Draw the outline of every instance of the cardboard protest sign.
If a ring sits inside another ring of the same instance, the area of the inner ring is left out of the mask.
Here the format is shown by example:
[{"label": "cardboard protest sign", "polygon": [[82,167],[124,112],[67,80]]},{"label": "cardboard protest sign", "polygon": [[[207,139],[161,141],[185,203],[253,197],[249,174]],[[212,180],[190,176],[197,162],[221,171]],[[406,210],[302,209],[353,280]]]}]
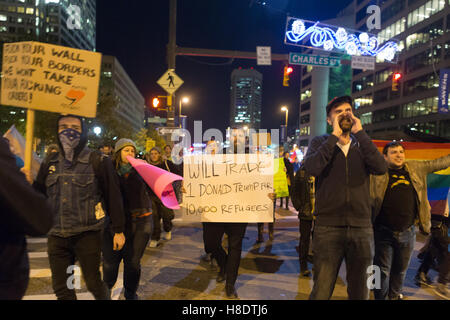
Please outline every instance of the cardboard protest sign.
[{"label": "cardboard protest sign", "polygon": [[273,201],[269,199],[268,194],[273,192],[273,155],[269,154],[221,154],[217,155],[194,155],[184,157],[184,187],[186,192],[183,196],[183,220],[195,220],[205,222],[273,222]]},{"label": "cardboard protest sign", "polygon": [[101,55],[100,53],[32,41],[29,42],[5,43],[3,47],[3,59],[0,104],[7,106],[12,106],[52,112],[72,114],[91,118],[96,116],[96,112],[100,77]]},{"label": "cardboard protest sign", "polygon": [[284,160],[284,158],[280,158],[273,160],[278,163],[278,167],[276,169],[275,167],[274,182],[274,187],[276,195],[277,198],[286,197],[290,196],[289,195],[289,191],[287,181],[287,177],[285,169]]}]

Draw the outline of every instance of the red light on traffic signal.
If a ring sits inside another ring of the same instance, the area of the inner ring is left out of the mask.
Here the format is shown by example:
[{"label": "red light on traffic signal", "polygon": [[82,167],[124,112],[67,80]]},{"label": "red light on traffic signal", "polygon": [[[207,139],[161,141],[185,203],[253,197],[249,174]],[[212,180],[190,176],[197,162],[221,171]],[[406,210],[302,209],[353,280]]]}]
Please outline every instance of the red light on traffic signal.
[{"label": "red light on traffic signal", "polygon": [[401,73],[394,73],[393,78],[394,80],[398,80],[401,79],[402,75]]},{"label": "red light on traffic signal", "polygon": [[286,69],[286,73],[289,74],[291,74],[293,72],[293,68],[291,67],[287,67]]},{"label": "red light on traffic signal", "polygon": [[154,108],[158,108],[160,102],[158,98],[154,98],[152,103]]}]

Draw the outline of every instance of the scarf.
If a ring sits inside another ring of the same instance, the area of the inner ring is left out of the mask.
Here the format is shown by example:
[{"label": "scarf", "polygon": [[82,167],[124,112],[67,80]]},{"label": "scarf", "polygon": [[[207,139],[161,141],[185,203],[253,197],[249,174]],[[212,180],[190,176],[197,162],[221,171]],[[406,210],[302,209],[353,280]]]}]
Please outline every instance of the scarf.
[{"label": "scarf", "polygon": [[123,176],[129,173],[132,169],[133,168],[131,164],[127,163],[128,164],[120,164],[120,165],[117,171],[119,176]]},{"label": "scarf", "polygon": [[81,133],[73,129],[68,128],[59,133],[59,139],[62,146],[64,150],[65,158],[67,161],[72,162],[73,161],[74,153],[75,148],[77,147],[80,141]]}]

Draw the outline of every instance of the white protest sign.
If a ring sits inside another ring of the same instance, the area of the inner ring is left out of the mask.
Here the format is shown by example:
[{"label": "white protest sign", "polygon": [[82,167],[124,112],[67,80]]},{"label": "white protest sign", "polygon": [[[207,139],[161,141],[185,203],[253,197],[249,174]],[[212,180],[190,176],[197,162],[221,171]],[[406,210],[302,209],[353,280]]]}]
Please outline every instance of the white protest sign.
[{"label": "white protest sign", "polygon": [[184,157],[184,187],[187,191],[183,196],[182,210],[183,220],[188,221],[217,222],[273,222],[273,202],[267,195],[273,192],[273,179],[274,165],[273,154],[241,154],[237,155],[231,154],[219,154],[217,155],[194,155]]}]

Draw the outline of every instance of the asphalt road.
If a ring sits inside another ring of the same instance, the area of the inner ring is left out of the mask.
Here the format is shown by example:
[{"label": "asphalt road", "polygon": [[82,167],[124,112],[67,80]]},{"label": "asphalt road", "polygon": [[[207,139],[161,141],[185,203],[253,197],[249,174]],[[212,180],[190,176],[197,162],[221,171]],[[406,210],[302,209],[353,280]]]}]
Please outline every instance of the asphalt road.
[{"label": "asphalt road", "polygon": [[[200,223],[188,223],[175,219],[171,241],[163,240],[157,248],[147,248],[142,261],[142,273],[138,296],[142,300],[225,300],[224,283],[216,283],[217,271],[212,270],[209,264],[199,261],[203,253],[202,228]],[[274,241],[268,241],[267,226],[265,226],[265,242],[256,244],[257,232],[256,224],[249,224],[244,238],[242,256],[236,288],[241,300],[307,300],[313,285],[312,278],[299,277],[299,265],[297,249],[299,236],[297,215],[292,211],[277,208]],[[46,250],[46,238],[28,239],[31,274],[30,283],[24,300],[55,300],[51,285],[51,277]],[[441,298],[434,295],[432,288],[418,288],[414,282],[414,276],[419,265],[417,255],[425,240],[418,232],[415,249],[405,282],[403,294],[407,300],[436,300]],[[339,273],[332,299],[339,300],[347,299],[345,269],[343,264]],[[113,299],[123,299],[122,273],[120,273],[118,282],[113,290]],[[81,280],[81,289],[77,291],[78,299],[92,300],[92,296],[86,289],[85,284]],[[436,281],[437,271],[431,270],[429,276]]]}]

